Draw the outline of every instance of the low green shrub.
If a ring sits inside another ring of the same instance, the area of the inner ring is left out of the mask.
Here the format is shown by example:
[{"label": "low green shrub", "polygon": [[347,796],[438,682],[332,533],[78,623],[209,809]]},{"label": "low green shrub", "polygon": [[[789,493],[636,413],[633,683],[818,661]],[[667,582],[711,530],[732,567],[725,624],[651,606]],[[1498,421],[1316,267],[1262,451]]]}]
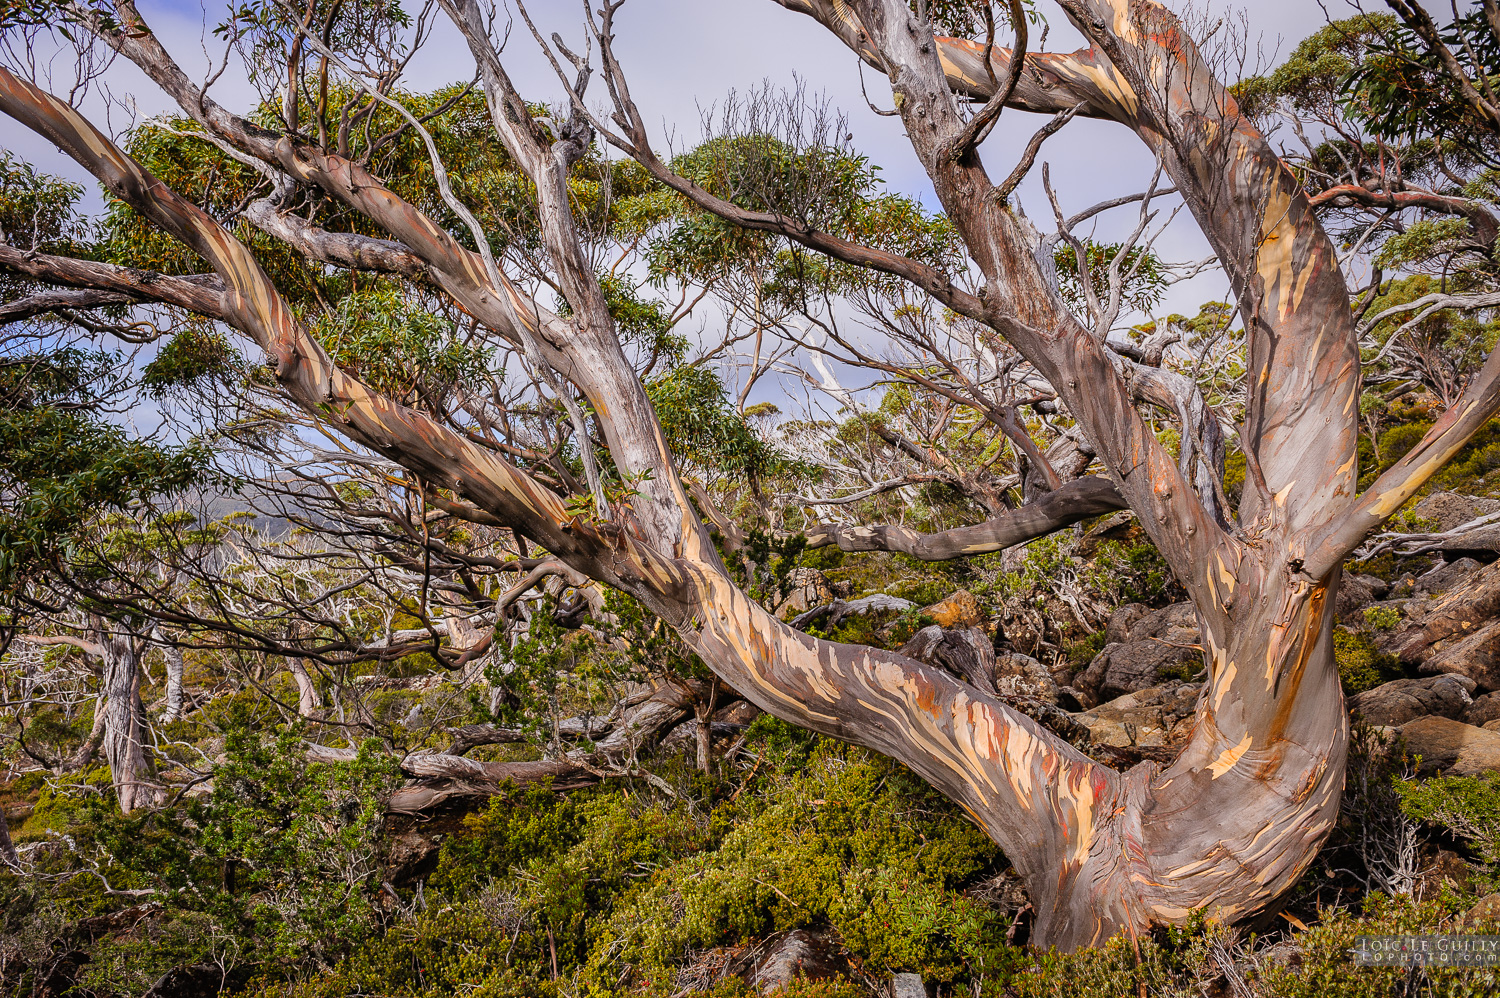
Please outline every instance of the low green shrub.
[{"label": "low green shrub", "polygon": [[1336,627],[1334,631],[1334,652],[1341,683],[1347,697],[1400,678],[1404,675],[1396,658],[1377,649],[1367,634],[1355,632],[1343,627]]}]

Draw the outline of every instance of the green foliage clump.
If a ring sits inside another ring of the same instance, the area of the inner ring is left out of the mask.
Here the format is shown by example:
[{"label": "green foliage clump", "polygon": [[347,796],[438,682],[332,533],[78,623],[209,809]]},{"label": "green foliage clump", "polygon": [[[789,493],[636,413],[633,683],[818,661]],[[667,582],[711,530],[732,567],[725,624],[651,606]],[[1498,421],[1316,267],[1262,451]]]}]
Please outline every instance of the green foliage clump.
[{"label": "green foliage clump", "polygon": [[[1008,920],[960,891],[1003,863],[993,844],[953,806],[908,770],[883,758],[763,717],[750,727],[747,748],[763,761],[736,787],[721,786],[699,803],[650,796],[623,784],[561,797],[539,787],[504,792],[445,842],[421,909],[358,949],[330,972],[264,980],[264,994],[331,995],[365,992],[399,995],[447,995],[672,994],[677,967],[708,948],[748,944],[778,930],[807,927],[836,933],[868,973],[910,970],[947,982],[1003,971],[1015,954],[1004,943]],[[798,983],[788,994],[845,998],[853,985],[846,982]],[[713,993],[741,995],[744,984],[724,980]]]},{"label": "green foliage clump", "polygon": [[480,391],[480,380],[488,373],[489,353],[463,342],[452,322],[437,316],[404,299],[393,287],[379,287],[349,294],[315,326],[315,332],[341,369],[381,392],[410,405],[420,400],[440,402],[455,395]]},{"label": "green foliage clump", "polygon": [[645,387],[674,455],[694,467],[756,483],[784,459],[758,437],[742,417],[728,404],[723,384],[714,372],[703,366],[687,366],[678,368],[647,383]]},{"label": "green foliage clump", "polygon": [[[1059,247],[1054,254],[1060,292],[1065,303],[1077,314],[1087,314],[1088,293],[1084,284],[1085,278],[1096,295],[1109,286],[1109,272],[1116,267],[1116,260],[1120,255],[1121,243],[1083,243],[1083,254],[1086,265],[1086,277],[1079,263],[1079,252],[1070,246]],[[1130,249],[1118,263],[1118,272],[1124,279],[1121,302],[1126,308],[1149,314],[1152,307],[1161,301],[1167,285],[1163,261],[1147,249],[1138,246]]]},{"label": "green foliage clump", "polygon": [[885,591],[890,595],[909,600],[919,606],[927,606],[937,603],[951,594],[954,588],[952,582],[943,579],[918,577],[899,581],[887,587]]},{"label": "green foliage clump", "polygon": [[7,498],[0,512],[0,589],[45,561],[82,526],[92,522],[100,511],[120,510],[204,481],[210,470],[210,455],[202,446],[168,447],[135,438],[97,413],[116,392],[119,357],[67,347],[42,353],[0,357],[0,494]]},{"label": "green foliage clump", "polygon": [[1067,644],[1065,649],[1069,663],[1074,669],[1084,669],[1099,652],[1103,650],[1106,640],[1106,631],[1100,630]]},{"label": "green foliage clump", "polygon": [[681,860],[667,875],[653,878],[629,905],[622,905],[604,933],[619,949],[594,959],[596,969],[613,974],[624,965],[662,969],[687,950],[748,940],[787,929],[829,923],[866,967],[882,972],[910,969],[942,982],[1003,964],[1003,929],[988,911],[954,891],[995,864],[998,856],[992,844],[915,776],[889,761],[821,738],[812,740],[766,717],[755,727],[792,743],[789,750],[807,761],[784,769],[762,789],[715,848]]},{"label": "green foliage clump", "polygon": [[1396,784],[1403,812],[1414,819],[1439,824],[1470,845],[1483,862],[1493,867],[1500,863],[1500,772],[1489,771],[1477,776],[1448,776],[1419,781],[1401,781]]},{"label": "green foliage clump", "polygon": [[1389,606],[1370,606],[1363,611],[1364,620],[1373,629],[1379,631],[1387,631],[1392,630],[1400,624],[1402,617],[1400,612],[1397,608]]},{"label": "green foliage clump", "polygon": [[1334,654],[1344,692],[1349,696],[1374,688],[1404,675],[1395,656],[1379,651],[1367,634],[1352,631],[1342,626],[1334,629]]},{"label": "green foliage clump", "polygon": [[[75,208],[84,188],[62,178],[42,173],[30,164],[15,158],[9,151],[0,151],[0,239],[20,249],[54,253],[68,250],[71,236],[77,234],[78,224]],[[20,279],[8,275],[0,277],[0,289],[12,290]]]},{"label": "green foliage clump", "polygon": [[174,391],[201,385],[226,377],[242,359],[221,332],[199,324],[192,324],[178,331],[158,352],[155,358],[143,369],[140,384],[146,395],[160,401]]}]

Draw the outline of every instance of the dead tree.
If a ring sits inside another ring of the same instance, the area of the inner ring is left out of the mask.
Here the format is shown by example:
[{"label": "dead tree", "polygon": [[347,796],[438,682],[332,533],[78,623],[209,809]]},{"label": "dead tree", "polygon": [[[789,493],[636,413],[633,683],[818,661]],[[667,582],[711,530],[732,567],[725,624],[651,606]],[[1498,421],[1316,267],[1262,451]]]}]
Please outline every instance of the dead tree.
[{"label": "dead tree", "polygon": [[[533,183],[548,278],[570,306],[563,318],[522,292],[476,236],[477,254],[354,161],[295,130],[271,131],[220,107],[179,68],[128,0],[119,0],[111,21],[79,7],[85,26],[159,85],[214,143],[363,217],[387,238],[321,231],[294,216],[266,226],[306,258],[333,265],[420,277],[555,375],[554,390],[586,399],[620,479],[634,484],[627,502],[596,489],[589,513],[470,437],[381,395],[333,364],[247,250],[207,214],[149,174],[65,102],[8,72],[0,73],[0,108],[90,169],[110,192],[205,259],[217,280],[151,275],[94,261],[6,252],[4,266],[33,279],[175,305],[227,323],[259,346],[287,395],[343,434],[523,535],[577,572],[634,595],[670,625],[730,688],[778,717],[897,757],[957,802],[1000,844],[1026,883],[1037,911],[1036,942],[1073,948],[1208,910],[1222,919],[1245,918],[1275,902],[1311,862],[1337,814],[1348,732],[1332,651],[1332,601],[1345,555],[1421,486],[1500,406],[1500,353],[1415,448],[1362,495],[1355,495],[1359,357],[1347,291],[1332,247],[1295,180],[1236,106],[1172,13],[1151,2],[1058,0],[1092,45],[1072,54],[1028,55],[1013,73],[1010,54],[963,40],[938,39],[902,0],[783,0],[785,6],[814,17],[889,78],[908,135],[984,283],[974,294],[934,267],[817,230],[802,220],[720,201],[658,161],[610,44],[614,3],[592,21],[594,46],[615,110],[607,136],[694,203],[746,227],[774,232],[843,261],[899,276],[954,311],[996,330],[1028,359],[1079,421],[1105,472],[1188,590],[1199,613],[1210,678],[1191,739],[1176,762],[1118,772],[1089,759],[1040,725],[972,686],[897,653],[815,639],[783,624],[737,588],[698,518],[640,380],[627,362],[571,207],[567,174],[604,123],[590,120],[581,89],[590,72],[578,58],[573,116],[544,129],[513,84],[478,0],[441,0],[474,56],[497,140]],[[1120,122],[1157,152],[1235,285],[1249,346],[1248,419],[1241,435],[1251,473],[1236,523],[1221,524],[1208,497],[1148,429],[1119,360],[1063,306],[1034,228],[1008,205],[974,148],[1002,104],[1059,115],[1084,114]],[[966,121],[958,97],[1003,95]],[[304,48],[338,61],[313,35]]]}]

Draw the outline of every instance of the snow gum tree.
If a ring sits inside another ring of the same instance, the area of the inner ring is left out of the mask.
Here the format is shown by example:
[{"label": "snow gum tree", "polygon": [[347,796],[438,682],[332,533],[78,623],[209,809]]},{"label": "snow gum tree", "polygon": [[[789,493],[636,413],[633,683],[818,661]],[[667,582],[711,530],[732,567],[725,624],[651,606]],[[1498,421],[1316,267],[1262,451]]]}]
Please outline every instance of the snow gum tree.
[{"label": "snow gum tree", "polygon": [[[588,16],[588,47],[542,43],[570,94],[570,111],[542,120],[507,71],[492,13],[476,0],[441,0],[422,15],[445,15],[467,41],[483,103],[480,125],[523,180],[536,238],[509,242],[488,230],[448,177],[424,121],[391,96],[402,64],[389,38],[409,27],[400,14],[369,3],[265,9],[237,38],[283,91],[279,104],[246,118],[220,105],[174,61],[132,2],[61,5],[48,11],[139,69],[178,105],[190,134],[257,172],[272,193],[244,202],[243,219],[304,261],[408,284],[443,299],[515,349],[587,440],[576,492],[450,413],[445,419],[387,395],[335,361],[258,257],[218,219],[150,173],[64,99],[9,69],[0,70],[0,109],[83,164],[114,197],[208,264],[205,274],[152,273],[84,258],[0,246],[0,265],[29,280],[107,303],[161,303],[228,325],[256,346],[285,396],[347,439],[407,468],[450,513],[511,528],[574,572],[629,593],[659,615],[726,685],[777,717],[896,757],[964,807],[1015,864],[1036,906],[1035,942],[1070,949],[1206,912],[1233,921],[1264,911],[1300,877],[1334,824],[1349,732],[1332,651],[1332,606],[1344,558],[1500,408],[1500,358],[1494,354],[1419,444],[1362,493],[1356,490],[1361,359],[1350,298],[1335,249],[1301,188],[1169,8],[1146,0],[1057,0],[1090,44],[1075,53],[1029,53],[1021,4],[1010,4],[1014,48],[937,34],[925,6],[890,0],[779,0],[807,30],[830,31],[888,80],[907,135],[968,255],[962,274],[818,224],[815,211],[730,201],[677,173],[655,154],[612,43],[617,1]],[[892,652],[816,639],[777,619],[736,585],[704,523],[613,315],[569,178],[601,139],[629,155],[658,183],[707,214],[898,279],[1003,338],[1039,372],[1081,429],[1102,469],[992,522],[978,544],[950,551],[994,550],[1122,504],[1131,508],[1197,607],[1208,678],[1191,738],[1175,762],[1116,771],[1087,757],[1027,716],[942,671]],[[977,148],[1006,107],[1055,115],[1052,130],[1078,114],[1119,123],[1154,152],[1228,274],[1248,346],[1246,419],[1240,433],[1249,478],[1237,510],[1226,508],[1214,448],[1193,430],[1173,455],[1151,430],[1137,406],[1175,396],[1070,310],[1059,291],[1051,247],[1009,201],[1019,174],[996,184]],[[397,114],[433,157],[423,199],[403,196],[359,150],[360,121],[377,107]],[[283,207],[308,191],[356,222],[328,228]],[[594,117],[589,80],[602,80],[610,115]],[[567,307],[548,308],[536,288],[546,285]]]}]

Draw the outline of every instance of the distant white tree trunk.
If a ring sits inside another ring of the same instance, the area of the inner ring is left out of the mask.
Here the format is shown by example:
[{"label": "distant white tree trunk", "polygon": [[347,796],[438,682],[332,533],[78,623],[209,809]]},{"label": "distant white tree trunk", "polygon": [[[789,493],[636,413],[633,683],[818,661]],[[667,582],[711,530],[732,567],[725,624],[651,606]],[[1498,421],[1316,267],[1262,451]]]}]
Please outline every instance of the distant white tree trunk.
[{"label": "distant white tree trunk", "polygon": [[298,713],[305,717],[313,717],[321,710],[323,705],[315,684],[304,664],[299,658],[288,658],[288,667],[298,688],[299,696]]},{"label": "distant white tree trunk", "polygon": [[153,640],[162,648],[166,662],[166,688],[162,716],[164,722],[175,721],[181,717],[183,702],[183,683],[184,659],[182,650],[169,642],[158,626],[153,631]]}]

